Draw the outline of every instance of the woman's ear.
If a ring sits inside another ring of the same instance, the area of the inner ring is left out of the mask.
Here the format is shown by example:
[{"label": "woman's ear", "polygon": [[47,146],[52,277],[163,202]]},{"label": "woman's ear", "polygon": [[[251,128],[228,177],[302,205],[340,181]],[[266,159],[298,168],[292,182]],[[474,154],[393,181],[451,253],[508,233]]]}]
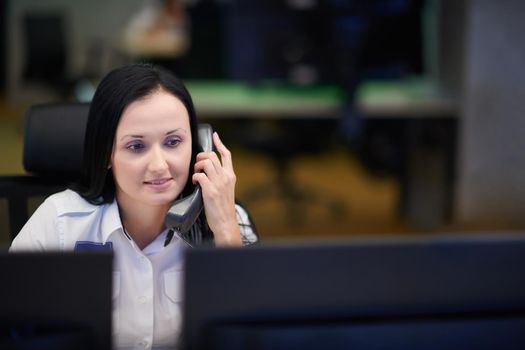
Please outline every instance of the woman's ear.
[{"label": "woman's ear", "polygon": [[114,150],[114,146],[113,146],[111,154],[107,160],[107,170],[110,170],[112,167],[113,154]]},{"label": "woman's ear", "polygon": [[110,170],[112,167],[113,158],[115,151],[115,144],[114,142],[111,150],[111,154],[110,152],[108,159],[107,157],[107,170]]}]

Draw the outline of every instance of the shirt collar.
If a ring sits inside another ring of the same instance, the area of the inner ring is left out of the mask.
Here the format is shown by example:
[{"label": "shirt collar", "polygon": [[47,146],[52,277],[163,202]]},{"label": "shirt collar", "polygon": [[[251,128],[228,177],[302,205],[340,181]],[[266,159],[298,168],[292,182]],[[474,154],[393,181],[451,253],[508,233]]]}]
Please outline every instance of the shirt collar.
[{"label": "shirt collar", "polygon": [[166,237],[170,229],[166,229],[158,235],[151,243],[142,250],[144,254],[148,256],[156,253],[160,251],[164,248],[164,243],[166,239]]},{"label": "shirt collar", "polygon": [[76,214],[80,215],[87,214],[91,213],[97,210],[98,206],[90,203],[81,197],[77,192],[67,189],[61,193],[61,200],[56,201],[56,205],[57,215],[60,216],[72,214]]},{"label": "shirt collar", "polygon": [[105,204],[108,206],[104,212],[101,224],[101,230],[102,240],[105,244],[112,233],[120,229],[123,233],[123,228],[116,199],[115,198],[111,204]]}]

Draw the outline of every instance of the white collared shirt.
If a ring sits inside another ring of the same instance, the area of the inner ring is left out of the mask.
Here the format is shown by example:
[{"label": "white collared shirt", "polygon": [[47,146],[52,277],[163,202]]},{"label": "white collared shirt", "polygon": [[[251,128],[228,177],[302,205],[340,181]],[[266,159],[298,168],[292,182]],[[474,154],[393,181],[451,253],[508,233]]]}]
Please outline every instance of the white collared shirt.
[{"label": "white collared shirt", "polygon": [[123,230],[116,201],[110,204],[96,205],[90,204],[74,191],[67,190],[51,196],[45,200],[28,221],[12,243],[10,251],[74,250],[77,245],[101,245],[112,246],[114,253],[113,282],[113,321],[114,347],[121,349],[160,349],[164,347],[173,347],[178,339],[181,325],[181,290],[183,263],[183,251],[186,247],[186,243],[175,235],[170,243],[164,247],[167,230],[141,251]]}]

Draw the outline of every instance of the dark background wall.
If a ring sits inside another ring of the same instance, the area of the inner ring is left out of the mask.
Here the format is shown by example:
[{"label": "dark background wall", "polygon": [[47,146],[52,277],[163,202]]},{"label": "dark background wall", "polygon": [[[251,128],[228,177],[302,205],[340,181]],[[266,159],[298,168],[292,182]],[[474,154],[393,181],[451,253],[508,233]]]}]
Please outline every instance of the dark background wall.
[{"label": "dark background wall", "polygon": [[7,9],[7,0],[0,0],[0,92],[4,92],[6,83],[6,41],[7,19],[6,15]]},{"label": "dark background wall", "polygon": [[461,130],[459,135],[460,147],[460,155],[458,165],[457,220],[461,222],[514,227],[525,227],[525,217],[522,212],[525,207],[525,64],[525,2],[518,0],[493,1],[489,0],[472,0],[468,2],[468,16],[465,46],[463,105],[462,109]]}]

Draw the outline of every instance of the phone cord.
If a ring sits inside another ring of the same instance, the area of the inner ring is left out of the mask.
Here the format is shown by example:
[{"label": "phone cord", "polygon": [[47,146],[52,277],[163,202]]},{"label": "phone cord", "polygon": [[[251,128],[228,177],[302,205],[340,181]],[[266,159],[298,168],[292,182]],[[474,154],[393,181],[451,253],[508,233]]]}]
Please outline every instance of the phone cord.
[{"label": "phone cord", "polygon": [[174,235],[174,230],[172,229],[170,229],[167,234],[164,244],[164,247],[166,247],[171,241]]}]

